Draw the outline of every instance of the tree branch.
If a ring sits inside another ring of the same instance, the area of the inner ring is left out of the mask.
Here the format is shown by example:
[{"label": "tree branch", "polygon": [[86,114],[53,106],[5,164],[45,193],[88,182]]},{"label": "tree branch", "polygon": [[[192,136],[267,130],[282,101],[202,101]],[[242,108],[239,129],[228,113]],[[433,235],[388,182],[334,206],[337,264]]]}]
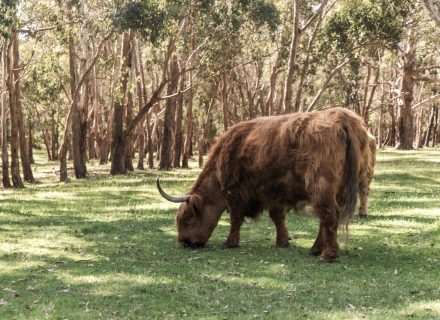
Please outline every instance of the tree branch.
[{"label": "tree branch", "polygon": [[418,103],[413,105],[412,108],[413,109],[415,109],[423,105],[436,99],[440,97],[440,94],[438,94],[433,96],[432,96]]},{"label": "tree branch", "polygon": [[342,62],[333,69],[328,76],[324,83],[322,87],[317,93],[312,101],[309,105],[306,111],[306,112],[310,112],[314,107],[317,102],[322,95],[325,90],[333,77],[339,70],[349,62],[349,59],[344,59],[344,61]]},{"label": "tree branch", "polygon": [[302,31],[306,30],[319,15],[323,12],[324,8],[326,5],[328,1],[329,0],[322,0],[320,5],[316,12],[314,13],[304,25],[301,29],[301,31]]},{"label": "tree branch", "polygon": [[415,73],[417,73],[430,70],[435,69],[440,69],[440,65],[434,65],[430,66],[420,67],[414,70]]},{"label": "tree branch", "polygon": [[427,77],[413,77],[413,80],[418,82],[422,81],[430,83],[440,83],[440,79],[436,79]]}]

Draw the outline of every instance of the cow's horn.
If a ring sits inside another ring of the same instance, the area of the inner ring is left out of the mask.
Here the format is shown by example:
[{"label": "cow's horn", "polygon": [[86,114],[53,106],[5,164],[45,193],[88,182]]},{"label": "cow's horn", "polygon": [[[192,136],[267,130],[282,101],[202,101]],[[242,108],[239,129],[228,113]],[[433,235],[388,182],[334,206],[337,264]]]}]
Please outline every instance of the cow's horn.
[{"label": "cow's horn", "polygon": [[171,202],[179,203],[188,201],[190,197],[189,195],[179,196],[173,196],[169,195],[161,188],[159,179],[158,177],[156,181],[157,183],[157,187],[159,192],[162,196],[162,197]]}]

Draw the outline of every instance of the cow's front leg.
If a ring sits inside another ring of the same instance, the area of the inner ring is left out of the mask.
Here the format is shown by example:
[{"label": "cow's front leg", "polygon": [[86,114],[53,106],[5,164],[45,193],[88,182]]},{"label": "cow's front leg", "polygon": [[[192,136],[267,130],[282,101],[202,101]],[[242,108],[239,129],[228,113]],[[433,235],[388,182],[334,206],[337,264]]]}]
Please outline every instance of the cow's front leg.
[{"label": "cow's front leg", "polygon": [[269,210],[270,219],[271,218],[275,225],[276,229],[277,236],[276,237],[276,245],[279,247],[288,247],[289,245],[289,239],[290,239],[287,228],[286,229],[285,222],[286,210],[283,208],[273,208]]},{"label": "cow's front leg", "polygon": [[244,220],[244,215],[231,212],[230,221],[231,225],[230,228],[230,232],[224,244],[225,247],[230,248],[238,247],[239,246],[240,236],[240,230]]},{"label": "cow's front leg", "polygon": [[321,254],[323,249],[323,245],[322,230],[322,225],[320,222],[320,225],[318,235],[311,249],[310,250],[310,254],[313,255],[317,256]]}]

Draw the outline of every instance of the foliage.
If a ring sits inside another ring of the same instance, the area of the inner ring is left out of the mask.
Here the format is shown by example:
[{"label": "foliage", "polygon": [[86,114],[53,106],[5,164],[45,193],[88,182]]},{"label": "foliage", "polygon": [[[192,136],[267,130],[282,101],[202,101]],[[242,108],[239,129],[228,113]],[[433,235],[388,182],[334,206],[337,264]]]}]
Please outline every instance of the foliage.
[{"label": "foliage", "polygon": [[396,49],[402,37],[403,32],[403,28],[411,6],[411,2],[406,0],[399,0],[389,1],[381,0],[367,1],[358,0],[354,1],[347,1],[342,9],[330,17],[323,31],[326,37],[325,47],[334,47],[340,52],[349,52],[361,47],[368,47],[370,53],[374,54],[376,50],[374,48],[380,45],[387,47],[391,49]]},{"label": "foliage", "polygon": [[158,3],[153,0],[137,0],[117,5],[115,12],[110,18],[113,22],[115,28],[121,31],[130,29],[137,30],[144,39],[147,39],[153,43],[156,43],[163,34],[166,23],[167,13]]},{"label": "foliage", "polygon": [[16,9],[17,1],[15,0],[2,0],[0,3],[0,36],[4,37],[8,37],[9,35],[9,28],[14,25],[15,22],[16,24],[16,19],[14,19],[14,13]]}]

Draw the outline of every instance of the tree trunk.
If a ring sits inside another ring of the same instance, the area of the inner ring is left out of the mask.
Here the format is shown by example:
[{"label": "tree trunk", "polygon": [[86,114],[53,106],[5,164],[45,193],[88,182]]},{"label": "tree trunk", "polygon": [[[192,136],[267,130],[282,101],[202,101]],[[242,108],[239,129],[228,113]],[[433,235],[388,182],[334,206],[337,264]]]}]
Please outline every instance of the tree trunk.
[{"label": "tree trunk", "polygon": [[3,73],[2,80],[1,108],[1,138],[2,160],[2,179],[4,188],[11,188],[12,186],[9,175],[9,165],[7,133],[8,124],[7,121],[7,98],[6,93],[7,89],[8,69],[8,54],[7,45],[5,44],[2,50],[2,63],[3,67],[2,69]]},{"label": "tree trunk", "polygon": [[43,131],[42,134],[43,142],[46,148],[47,155],[48,161],[51,161],[55,159],[52,159],[51,150],[51,146],[50,135],[48,131]]},{"label": "tree trunk", "polygon": [[206,138],[209,128],[209,126],[211,118],[211,110],[214,103],[214,99],[212,97],[210,100],[205,102],[205,105],[204,122],[203,119],[200,125],[199,142],[199,167],[203,167],[203,158],[205,151],[205,144]]},{"label": "tree trunk", "polygon": [[120,53],[121,65],[119,83],[115,92],[115,99],[112,117],[113,124],[112,129],[111,156],[112,157],[110,174],[125,174],[127,170],[125,160],[125,152],[126,144],[123,127],[125,98],[127,94],[127,89],[129,74],[131,66],[131,40],[134,32],[130,31],[124,33],[122,38],[121,55]]},{"label": "tree trunk", "polygon": [[389,111],[391,119],[391,122],[388,142],[386,145],[394,147],[396,146],[397,136],[397,126],[395,110],[395,105],[392,103],[390,103],[389,106]]},{"label": "tree trunk", "polygon": [[[58,156],[60,163],[60,181],[67,181],[68,176],[67,169],[67,159],[68,145],[70,141],[69,137],[70,135],[70,129],[75,132],[77,132],[78,116],[77,103],[78,99],[74,97],[77,84],[77,74],[75,58],[75,48],[74,39],[71,31],[69,34],[69,62],[70,84],[70,92],[72,100],[71,116],[73,120],[71,126],[66,122],[66,127],[64,128],[64,132],[63,141],[58,152]],[[80,169],[79,156],[75,156],[74,165],[75,166]],[[79,139],[78,137],[71,139]],[[75,147],[77,145],[74,143]]]},{"label": "tree trunk", "polygon": [[[183,112],[183,104],[184,98],[182,93],[176,99],[176,110],[175,125],[176,123],[174,134],[173,158],[172,167],[175,168],[181,168],[180,161],[182,153],[183,138],[182,134]],[[184,88],[184,80],[182,75],[180,83],[180,90],[182,91]]]},{"label": "tree trunk", "polygon": [[[136,46],[134,45],[137,49],[133,56],[134,68],[136,75],[136,87],[138,102],[138,107],[139,111],[142,109],[144,101],[143,78],[143,74],[141,74],[141,70],[143,72],[140,65],[141,57],[140,45],[138,41]],[[138,139],[138,158],[137,169],[144,170],[145,146],[145,138],[146,124],[146,120],[143,120],[139,126]]]},{"label": "tree trunk", "polygon": [[225,132],[228,128],[229,118],[229,112],[227,102],[227,92],[228,88],[227,83],[227,77],[226,72],[222,74],[221,102],[223,113],[223,120],[224,130]]},{"label": "tree trunk", "polygon": [[141,124],[138,135],[138,158],[137,169],[142,170],[144,170],[144,160],[146,152],[145,153],[145,148],[146,144],[145,140],[146,120]]},{"label": "tree trunk", "polygon": [[29,118],[28,123],[28,152],[29,160],[31,164],[34,164],[35,162],[33,155],[33,132],[32,131],[33,127],[32,122]]},{"label": "tree trunk", "polygon": [[[135,136],[135,134],[131,134],[133,135],[127,136],[125,138],[125,164],[126,170],[130,171],[134,171],[133,162],[132,164],[133,154],[133,140]],[[129,89],[127,93],[127,99],[125,111],[125,121],[126,127],[128,127],[132,119],[133,103],[133,94],[130,89]]]},{"label": "tree trunk", "polygon": [[292,86],[293,82],[294,71],[296,63],[296,56],[300,35],[301,30],[299,28],[299,11],[298,0],[293,0],[293,22],[291,40],[290,44],[289,55],[286,73],[284,84],[283,109],[284,113],[292,113],[292,96],[293,90]]},{"label": "tree trunk", "polygon": [[[145,80],[140,43],[138,40],[137,45],[137,51],[136,60],[138,68],[138,72],[140,76],[140,80],[138,90],[142,90],[139,94],[139,113],[143,107],[143,105],[147,99],[147,94]],[[146,148],[148,153],[148,165],[151,170],[154,166],[154,154],[152,139],[152,130],[150,122],[150,116],[148,112],[145,117],[145,120],[142,126],[142,130],[143,140],[145,140],[145,130],[147,134]],[[142,158],[145,153],[145,144],[139,151],[139,162],[141,161],[141,157],[140,153],[142,152]],[[142,169],[143,167],[143,158],[142,160]],[[139,169],[139,163],[138,166]]]},{"label": "tree trunk", "polygon": [[51,160],[54,160],[58,158],[57,150],[58,150],[57,142],[58,140],[58,126],[57,121],[55,118],[55,110],[53,110],[51,114],[51,131],[50,135],[51,141],[50,139],[51,156]]},{"label": "tree trunk", "polygon": [[[72,153],[74,168],[74,174],[77,179],[86,178],[87,174],[86,163],[87,157],[86,153],[87,143],[86,137],[87,133],[87,115],[89,92],[88,80],[86,79],[82,86],[82,94],[79,100],[79,103],[76,103],[73,110],[72,121]],[[69,39],[69,54],[70,70],[71,76],[75,77],[75,81],[71,81],[71,92],[75,92],[77,84],[76,65],[76,55],[74,46],[73,35]],[[81,51],[80,74],[84,74],[87,68],[88,49],[84,36],[80,41]]]},{"label": "tree trunk", "polygon": [[[109,159],[111,152],[111,139],[113,135],[112,133],[113,127],[114,115],[114,111],[115,93],[119,78],[120,64],[118,68],[118,63],[122,63],[122,61],[118,61],[118,59],[114,59],[112,70],[112,78],[111,85],[109,90],[111,102],[110,105],[111,106],[110,111],[105,111],[105,117],[108,121],[107,129],[103,137],[101,150],[100,157],[100,164],[105,164]],[[118,41],[115,41],[114,48],[109,44],[108,46],[110,51],[113,53],[113,49],[116,53],[117,51]]]},{"label": "tree trunk", "polygon": [[381,87],[382,89],[382,95],[380,104],[379,109],[380,107],[379,114],[378,134],[378,143],[380,150],[383,146],[383,128],[384,116],[384,112],[385,92],[384,85],[383,83]]},{"label": "tree trunk", "polygon": [[[164,118],[163,132],[161,148],[160,164],[159,165],[160,169],[165,170],[171,169],[172,165],[172,156],[173,136],[175,124],[176,96],[166,101],[166,106]],[[177,75],[179,71],[178,64],[176,56],[174,56],[170,66],[170,76],[173,80],[168,83],[167,94],[170,95],[177,91],[179,86],[178,79]]]},{"label": "tree trunk", "polygon": [[439,120],[439,109],[437,105],[436,105],[432,108],[434,108],[434,113],[435,115],[434,120],[432,144],[432,147],[435,147],[438,141],[438,136],[439,136],[438,132]]},{"label": "tree trunk", "polygon": [[321,16],[316,24],[308,42],[306,50],[306,58],[302,65],[302,68],[300,78],[295,96],[294,105],[294,109],[293,107],[294,112],[302,112],[301,103],[304,84],[307,74],[309,70],[310,58],[311,53],[313,53],[313,48],[315,41],[317,35],[322,22],[322,18]]},{"label": "tree trunk", "polygon": [[20,154],[21,162],[23,170],[23,176],[25,181],[30,182],[35,182],[33,175],[30,161],[28,155],[26,136],[24,125],[24,119],[21,102],[20,74],[19,53],[19,42],[18,35],[17,31],[14,31],[12,40],[13,42],[13,62],[14,84],[13,82],[14,90],[14,96],[15,94],[14,102],[16,110],[17,121],[18,127],[20,147]]},{"label": "tree trunk", "polygon": [[380,70],[380,66],[378,66],[375,70],[375,74],[371,91],[368,100],[369,101],[365,100],[366,104],[364,106],[362,113],[364,120],[364,121],[368,128],[369,126],[370,112],[373,100],[377,86],[378,78],[379,80]]},{"label": "tree trunk", "polygon": [[413,80],[415,66],[416,52],[415,40],[411,33],[409,36],[408,47],[403,55],[403,72],[400,90],[401,98],[401,102],[399,106],[398,126],[399,134],[399,143],[396,148],[403,150],[408,150],[413,149],[413,120],[412,107],[414,83],[414,78]]},{"label": "tree trunk", "polygon": [[14,84],[15,80],[14,78],[15,74],[14,69],[15,65],[14,60],[14,38],[17,36],[13,36],[8,43],[8,47],[6,56],[7,68],[7,84],[9,96],[10,113],[11,125],[11,171],[12,181],[13,187],[18,188],[23,188],[24,186],[22,179],[21,180],[19,165],[20,167],[19,158],[19,143],[20,145],[19,136],[19,116],[17,108],[17,95],[15,94],[15,90],[16,86]]},{"label": "tree trunk", "polygon": [[[186,128],[186,132],[185,136],[183,156],[182,163],[182,167],[185,168],[189,168],[190,149],[192,132],[193,130],[193,107],[194,93],[193,89],[190,89],[188,95],[187,99],[188,99],[187,111]],[[189,85],[191,88],[192,84],[192,74],[190,71],[189,80]]]},{"label": "tree trunk", "polygon": [[152,130],[153,132],[150,122],[150,117],[148,113],[147,114],[146,124],[147,132],[147,141],[148,161],[148,165],[150,169],[153,169],[154,165],[154,149],[152,137]]}]

